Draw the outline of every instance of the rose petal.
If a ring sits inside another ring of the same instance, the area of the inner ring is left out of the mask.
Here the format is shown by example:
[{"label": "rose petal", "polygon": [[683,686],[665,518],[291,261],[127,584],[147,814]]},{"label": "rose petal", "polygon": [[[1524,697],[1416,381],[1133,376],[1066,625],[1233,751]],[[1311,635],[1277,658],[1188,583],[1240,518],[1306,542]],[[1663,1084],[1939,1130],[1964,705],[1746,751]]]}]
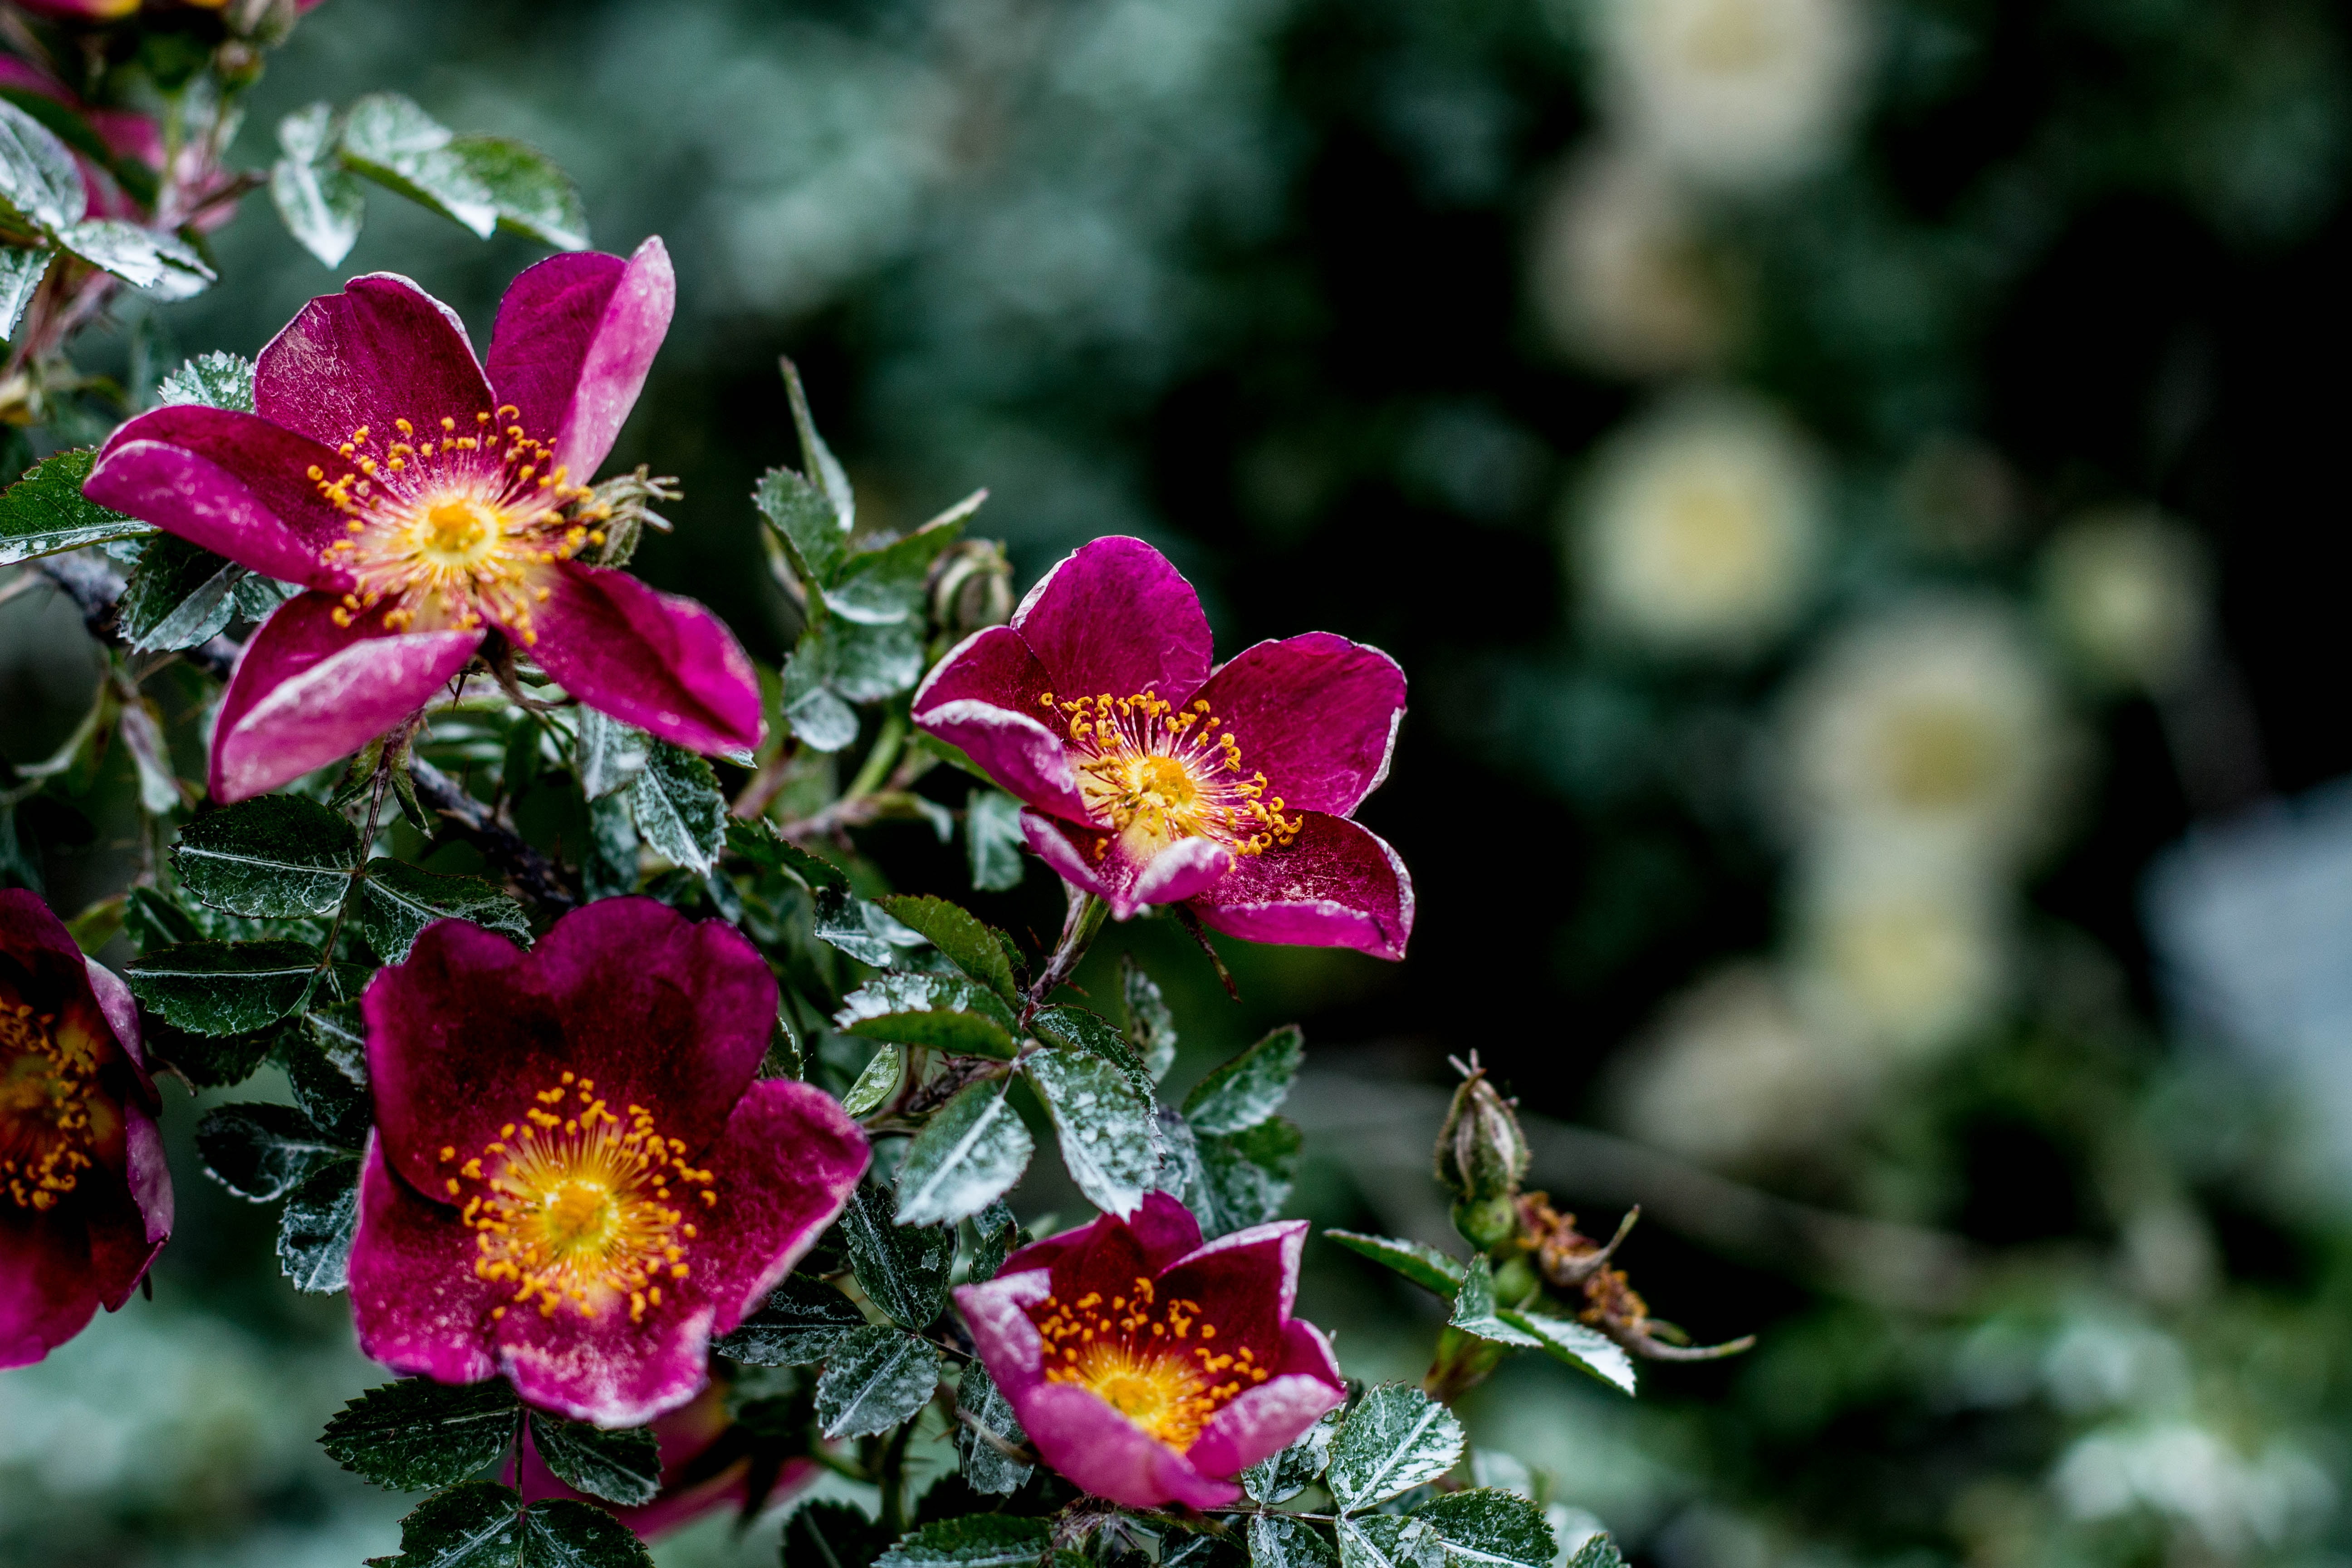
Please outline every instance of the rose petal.
[{"label": "rose petal", "polygon": [[1273,1222],[1234,1232],[1202,1244],[1166,1267],[1171,1276],[1181,1269],[1191,1270],[1184,1294],[1235,1289],[1246,1294],[1259,1293],[1269,1281],[1276,1288],[1271,1307],[1276,1316],[1286,1319],[1295,1307],[1298,1274],[1309,1226],[1306,1220]]},{"label": "rose petal", "polygon": [[215,723],[210,781],[213,798],[225,805],[261,794],[357,751],[414,713],[469,661],[485,634],[475,630],[386,635],[372,616],[351,627],[335,625],[336,597],[316,592],[301,595],[275,610],[248,641],[234,669]]},{"label": "rose petal", "polygon": [[1000,1276],[1048,1267],[1066,1253],[1090,1245],[1108,1228],[1124,1224],[1141,1248],[1148,1271],[1154,1277],[1174,1261],[1201,1247],[1199,1220],[1179,1200],[1163,1192],[1148,1192],[1136,1212],[1122,1221],[1108,1215],[1030,1244],[1009,1256],[998,1271]]},{"label": "rose petal", "polygon": [[1206,925],[1244,940],[1278,943],[1349,947],[1391,960],[1402,958],[1415,915],[1412,887],[1406,867],[1385,842],[1349,819],[1307,811],[1300,836],[1291,844],[1240,858],[1234,869],[1192,902]]},{"label": "rose petal", "polygon": [[79,1332],[93,1316],[100,1301],[92,1286],[86,1229],[79,1216],[65,1207],[41,1213],[28,1212],[11,1202],[0,1207],[0,1370],[31,1364]]},{"label": "rose petal", "polygon": [[[137,1287],[168,1237],[172,1221],[172,1195],[167,1174],[163,1179],[158,1207],[150,1210],[112,1171],[84,1173],[71,1201],[87,1231],[91,1289],[109,1311],[119,1309]],[[162,1170],[163,1150],[155,1121],[138,1107],[124,1107],[131,1167],[152,1174]]]},{"label": "rose petal", "polygon": [[598,253],[559,254],[518,275],[501,302],[486,363],[489,382],[502,404],[517,406],[524,431],[548,443],[572,483],[587,483],[607,455],[640,393],[674,312],[676,288],[671,262],[660,238],[648,238],[628,260]]},{"label": "rose petal", "polygon": [[1043,1384],[1030,1390],[1025,1400],[1007,1396],[1042,1459],[1088,1493],[1133,1508],[1153,1508],[1171,1501],[1194,1508],[1212,1508],[1233,1502],[1242,1492],[1233,1482],[1202,1475],[1185,1456],[1144,1431],[1094,1392],[1073,1384]]},{"label": "rose petal", "polygon": [[1197,1469],[1211,1475],[1233,1475],[1290,1446],[1323,1414],[1345,1401],[1345,1385],[1325,1338],[1310,1324],[1295,1321],[1285,1324],[1284,1355],[1279,1373],[1265,1383],[1245,1391],[1213,1415],[1186,1454]]},{"label": "rose petal", "polygon": [[728,1332],[753,1310],[841,1212],[871,1158],[863,1131],[832,1098],[810,1084],[771,1079],[752,1085],[730,1117],[722,1136],[698,1162],[714,1173],[717,1200],[688,1255],[693,1293],[716,1304],[713,1332]]},{"label": "rose petal", "polygon": [[510,1288],[478,1279],[475,1272],[476,1238],[456,1210],[417,1196],[387,1166],[380,1141],[372,1136],[362,1173],[356,1232],[349,1264],[349,1289],[361,1352],[397,1372],[427,1375],[446,1384],[481,1382],[499,1370],[488,1351],[491,1310],[511,1294]]},{"label": "rose petal", "polygon": [[690,600],[657,593],[625,573],[567,562],[544,578],[551,597],[534,606],[529,650],[550,677],[585,704],[689,750],[717,754],[757,749],[763,732],[759,688],[751,665],[731,633],[707,608]]},{"label": "rose petal", "polygon": [[1139,865],[1130,858],[1131,847],[1124,836],[1024,810],[1021,819],[1025,839],[1056,873],[1074,885],[1106,899],[1116,919],[1126,920],[1143,905],[1186,901],[1221,885],[1237,862],[1247,859],[1204,837],[1179,838]]},{"label": "rose petal", "polygon": [[478,414],[493,413],[496,404],[461,322],[452,310],[404,277],[381,272],[352,279],[341,293],[314,298],[263,351],[257,364],[254,402],[259,416],[335,448],[366,426],[379,441],[390,441],[394,419],[404,417],[425,430],[450,417],[461,435],[474,432]]},{"label": "rose petal", "polygon": [[492,1326],[499,1363],[521,1399],[536,1407],[610,1428],[636,1426],[689,1401],[705,1384],[714,1307],[707,1299],[669,1299],[634,1322],[625,1305],[588,1319],[567,1306],[544,1315],[535,1304],[516,1306]]},{"label": "rose petal", "polygon": [[1240,745],[1244,772],[1263,771],[1268,779],[1267,796],[1280,798],[1285,812],[1306,810],[1346,816],[1384,778],[1404,708],[1406,687],[1403,673],[1393,659],[1381,651],[1330,634],[1313,633],[1277,641],[1260,642],[1219,668],[1199,692]]},{"label": "rose petal", "polygon": [[349,588],[348,574],[321,562],[326,546],[346,536],[346,518],[320,496],[308,475],[312,467],[339,477],[349,466],[329,447],[250,414],[177,405],[154,410],[125,424],[107,442],[83,489],[89,500],[157,526],[263,574],[340,592]]},{"label": "rose petal", "polygon": [[1124,697],[1148,689],[1181,707],[1209,676],[1213,646],[1208,624],[1192,587],[1158,551],[1139,539],[1113,536],[1093,541],[1059,563],[1026,595],[1011,623],[1042,664],[1054,691],[1065,697],[1084,693]]},{"label": "rose petal", "polygon": [[997,784],[1025,803],[1051,814],[1083,820],[1087,815],[1069,758],[1058,715],[1041,700],[1048,689],[1045,670],[1020,635],[1008,626],[993,626],[971,635],[933,668],[916,691],[909,711],[917,726],[964,750]]}]

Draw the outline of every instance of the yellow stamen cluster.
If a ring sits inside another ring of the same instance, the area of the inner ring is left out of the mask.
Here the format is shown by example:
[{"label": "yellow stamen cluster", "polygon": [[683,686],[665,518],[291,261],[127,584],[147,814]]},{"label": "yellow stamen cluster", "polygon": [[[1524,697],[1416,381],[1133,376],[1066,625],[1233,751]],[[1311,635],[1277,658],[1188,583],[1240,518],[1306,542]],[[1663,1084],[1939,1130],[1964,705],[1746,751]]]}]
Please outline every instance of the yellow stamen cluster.
[{"label": "yellow stamen cluster", "polygon": [[[1096,821],[1130,841],[1130,849],[1141,859],[1181,837],[1206,837],[1239,857],[1292,842],[1303,826],[1303,818],[1285,816],[1282,797],[1267,798],[1268,781],[1262,771],[1244,776],[1240,744],[1202,699],[1181,709],[1147,690],[1120,699],[1105,694],[1060,700],[1050,691],[1040,695],[1041,705],[1059,715],[1070,741],[1084,755],[1076,765],[1080,795]],[[1108,850],[1106,840],[1097,847],[1097,859]]]},{"label": "yellow stamen cluster", "polygon": [[1105,1298],[1092,1290],[1066,1305],[1052,1295],[1028,1311],[1044,1342],[1046,1381],[1080,1385],[1096,1394],[1155,1438],[1181,1450],[1188,1448],[1210,1418],[1245,1388],[1265,1381],[1271,1370],[1257,1364],[1247,1345],[1229,1353],[1216,1349],[1217,1325],[1202,1321],[1200,1303],[1175,1297],[1160,1302],[1151,1280],[1138,1276],[1129,1293]]},{"label": "yellow stamen cluster", "polygon": [[635,1104],[616,1114],[595,1091],[594,1081],[566,1071],[478,1155],[459,1163],[456,1147],[442,1148],[439,1160],[455,1172],[444,1181],[445,1194],[478,1235],[477,1276],[515,1285],[512,1306],[536,1301],[543,1317],[567,1307],[592,1320],[625,1303],[633,1323],[663,1304],[663,1284],[688,1279],[687,1247],[698,1234],[688,1215],[696,1200],[707,1210],[719,1201],[712,1173],[688,1163],[686,1143],[661,1136],[650,1113]]},{"label": "yellow stamen cluster", "polygon": [[76,1188],[81,1173],[92,1168],[94,1136],[91,1097],[96,1079],[95,1054],[77,1048],[56,1029],[57,1018],[0,994],[0,1182],[19,1208],[46,1212]]},{"label": "yellow stamen cluster", "polygon": [[537,580],[544,568],[605,542],[599,524],[609,520],[610,508],[591,502],[593,490],[572,483],[546,444],[525,434],[514,405],[476,414],[472,429],[461,434],[457,419],[446,416],[421,437],[411,420],[396,419],[387,442],[367,426],[356,429],[337,451],[351,467],[335,478],[315,464],[307,472],[321,497],[347,517],[347,536],[326,548],[321,560],[352,574],[355,584],[333,615],[342,626],[380,607],[386,630],[475,629],[491,618],[528,647],[537,641],[530,613],[551,591]]}]

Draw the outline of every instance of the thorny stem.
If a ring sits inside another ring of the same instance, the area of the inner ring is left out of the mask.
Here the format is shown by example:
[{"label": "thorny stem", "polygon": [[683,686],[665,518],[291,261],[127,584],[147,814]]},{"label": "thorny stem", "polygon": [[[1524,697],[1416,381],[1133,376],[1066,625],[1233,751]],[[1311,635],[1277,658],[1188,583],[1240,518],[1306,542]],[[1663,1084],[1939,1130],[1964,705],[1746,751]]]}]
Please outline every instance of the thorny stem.
[{"label": "thorny stem", "polygon": [[360,843],[360,858],[350,874],[352,885],[337,907],[322,945],[319,971],[323,973],[331,970],[335,944],[350,908],[359,895],[379,829],[382,805],[392,782],[394,769],[424,717],[421,710],[404,721],[396,731],[385,737],[372,783],[366,821]]},{"label": "thorny stem", "polygon": [[1024,1031],[1052,994],[1068,980],[1108,917],[1109,906],[1101,897],[1065,882],[1068,903],[1064,926],[1054,953],[1028,989],[1018,1022]]},{"label": "thorny stem", "polygon": [[881,1518],[879,1521],[886,1534],[893,1538],[905,1533],[908,1524],[906,1518],[904,1472],[906,1453],[918,1423],[910,1419],[903,1423],[892,1436],[885,1449],[880,1466]]},{"label": "thorny stem", "polygon": [[576,906],[580,900],[568,886],[560,868],[542,853],[497,820],[488,808],[464,791],[445,773],[422,758],[411,758],[411,776],[419,802],[450,822],[454,830],[502,871],[517,889],[550,912],[561,913]]}]

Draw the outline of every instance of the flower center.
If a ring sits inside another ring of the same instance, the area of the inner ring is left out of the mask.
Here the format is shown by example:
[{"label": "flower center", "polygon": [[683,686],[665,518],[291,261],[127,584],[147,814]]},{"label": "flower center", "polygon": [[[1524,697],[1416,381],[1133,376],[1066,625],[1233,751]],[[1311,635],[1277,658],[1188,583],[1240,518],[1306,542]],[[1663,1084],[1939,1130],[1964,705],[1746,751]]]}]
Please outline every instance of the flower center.
[{"label": "flower center", "polygon": [[527,646],[536,643],[531,609],[551,592],[540,579],[547,567],[605,539],[596,525],[609,519],[610,508],[588,504],[593,491],[569,483],[565,468],[550,468],[551,449],[522,430],[515,405],[478,414],[473,430],[461,435],[456,418],[443,417],[437,437],[399,418],[379,457],[373,430],[362,426],[338,450],[352,467],[334,479],[317,465],[308,474],[322,497],[347,516],[348,536],[327,547],[321,561],[351,574],[354,584],[333,616],[343,626],[380,607],[387,630],[476,628],[489,618]]},{"label": "flower center", "polygon": [[698,1198],[706,1209],[718,1203],[712,1173],[690,1165],[684,1142],[661,1136],[650,1113],[633,1104],[616,1115],[595,1092],[593,1081],[565,1071],[558,1084],[538,1093],[520,1122],[506,1123],[480,1154],[459,1164],[454,1145],[440,1151],[441,1163],[457,1166],[444,1186],[450,1202],[463,1200],[462,1217],[478,1234],[477,1276],[515,1285],[511,1305],[536,1301],[543,1317],[567,1307],[591,1320],[626,1302],[632,1322],[663,1303],[663,1282],[685,1279],[691,1270],[684,1256],[698,1229],[688,1217],[690,1200]]},{"label": "flower center", "polygon": [[97,1064],[58,1040],[54,1029],[57,1019],[0,994],[0,1182],[19,1208],[46,1212],[77,1187],[80,1172],[92,1168],[95,1139],[91,1102]]},{"label": "flower center", "polygon": [[1921,702],[1891,717],[1884,744],[1888,780],[1897,798],[1910,806],[1926,809],[1957,807],[1982,795],[1990,784],[2000,766],[2000,743],[1985,716],[1975,706],[1955,701]]},{"label": "flower center", "polygon": [[1228,1354],[1215,1350],[1216,1325],[1202,1321],[1200,1304],[1176,1297],[1160,1302],[1152,1281],[1138,1276],[1129,1294],[1105,1298],[1092,1291],[1066,1305],[1052,1295],[1028,1310],[1044,1342],[1046,1381],[1083,1386],[1106,1401],[1150,1436],[1180,1450],[1188,1448],[1212,1415],[1247,1387],[1266,1380],[1270,1370],[1257,1365],[1248,1346]]},{"label": "flower center", "polygon": [[[1284,816],[1282,797],[1266,798],[1267,779],[1262,771],[1244,777],[1239,744],[1203,700],[1180,710],[1148,689],[1121,699],[1106,694],[1058,702],[1051,691],[1041,695],[1040,704],[1066,715],[1068,739],[1081,754],[1076,767],[1080,795],[1094,820],[1121,836],[1137,859],[1145,859],[1181,837],[1205,837],[1236,855],[1253,855],[1292,841],[1303,826],[1303,818]],[[1108,852],[1108,841],[1097,847],[1097,858]]]}]

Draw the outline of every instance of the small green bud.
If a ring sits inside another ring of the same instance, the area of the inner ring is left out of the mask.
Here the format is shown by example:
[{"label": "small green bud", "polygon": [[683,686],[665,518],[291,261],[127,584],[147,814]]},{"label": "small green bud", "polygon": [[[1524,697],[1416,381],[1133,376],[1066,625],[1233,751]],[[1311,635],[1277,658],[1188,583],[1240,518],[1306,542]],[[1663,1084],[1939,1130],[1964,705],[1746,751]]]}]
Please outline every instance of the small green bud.
[{"label": "small green bud", "polygon": [[1435,1147],[1435,1176],[1451,1194],[1466,1203],[1503,1198],[1506,1211],[1528,1169],[1531,1152],[1510,1104],[1498,1094],[1481,1069],[1473,1068],[1455,1095]]},{"label": "small green bud", "polygon": [[935,625],[949,637],[959,638],[983,628],[1009,621],[1014,605],[1010,563],[999,544],[986,540],[964,540],[942,553],[932,568],[929,587],[931,615]]},{"label": "small green bud", "polygon": [[1496,1298],[1498,1304],[1507,1307],[1519,1306],[1535,1295],[1540,1287],[1540,1279],[1525,1253],[1521,1252],[1498,1264],[1494,1270]]},{"label": "small green bud", "polygon": [[1517,1217],[1514,1200],[1506,1194],[1487,1198],[1458,1200],[1452,1207],[1451,1216],[1457,1231],[1480,1252],[1491,1251],[1517,1234]]}]

